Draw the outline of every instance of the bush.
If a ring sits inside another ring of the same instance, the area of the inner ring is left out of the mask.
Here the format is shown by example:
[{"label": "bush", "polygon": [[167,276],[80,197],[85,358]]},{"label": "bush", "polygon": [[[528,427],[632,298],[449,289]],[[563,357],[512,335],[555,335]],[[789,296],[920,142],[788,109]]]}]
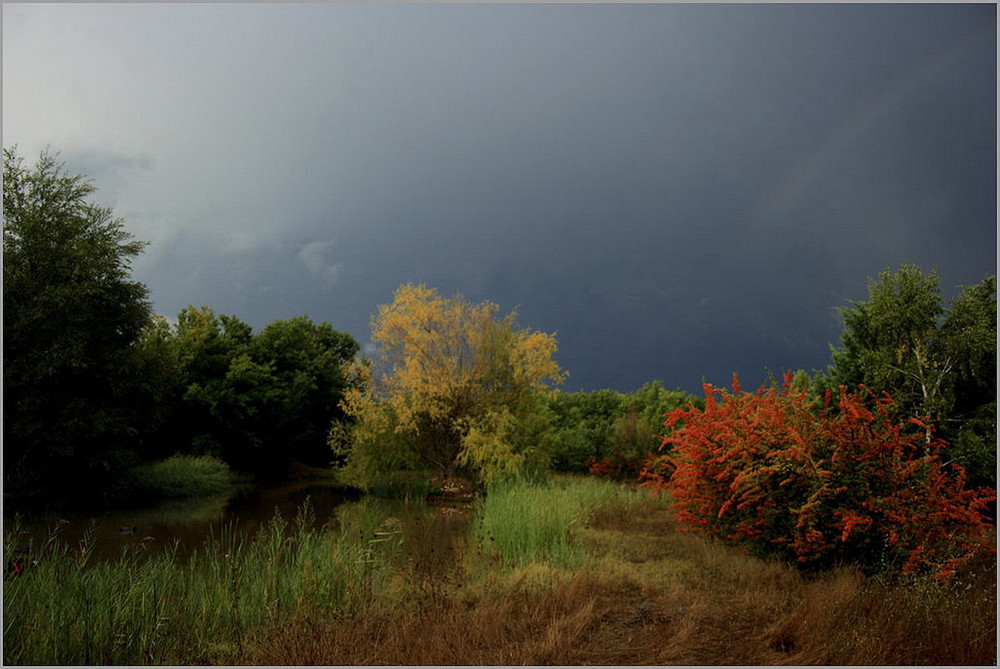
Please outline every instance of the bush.
[{"label": "bush", "polygon": [[191,497],[217,493],[225,490],[232,484],[232,475],[228,466],[221,460],[212,456],[200,456],[174,455],[164,460],[139,467],[133,471],[131,479],[131,497],[145,499],[163,499]]},{"label": "bush", "polygon": [[961,564],[982,550],[993,550],[982,511],[995,496],[993,489],[966,489],[964,469],[954,464],[944,465],[940,455],[948,444],[932,436],[932,427],[914,419],[900,424],[890,418],[893,401],[887,394],[877,400],[871,393],[850,394],[841,386],[836,406],[829,391],[822,406],[815,406],[802,390],[793,389],[788,375],[783,388],[772,386],[755,393],[742,392],[735,376],[731,393],[705,385],[706,408],[675,409],[666,420],[663,447],[674,447],[644,472],[645,485],[672,491],[681,523],[724,539],[753,553],[777,555],[813,569],[850,561],[873,571],[931,572],[946,578]]}]

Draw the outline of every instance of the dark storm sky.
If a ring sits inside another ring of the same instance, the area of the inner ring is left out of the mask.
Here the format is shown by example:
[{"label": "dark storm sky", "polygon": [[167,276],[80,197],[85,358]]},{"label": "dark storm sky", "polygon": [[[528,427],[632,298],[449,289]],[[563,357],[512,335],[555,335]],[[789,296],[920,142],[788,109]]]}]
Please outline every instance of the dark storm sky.
[{"label": "dark storm sky", "polygon": [[132,233],[152,244],[134,266],[134,276],[149,286],[156,311],[172,317],[189,302],[234,315],[255,326],[305,313],[367,342],[369,317],[400,283],[412,281],[519,310],[522,325],[557,333],[568,390],[610,387],[629,391],[652,379],[697,393],[702,379],[724,385],[738,371],[748,386],[763,381],[766,370],[825,368],[842,326],[834,308],[867,296],[867,278],[908,261],[939,270],[946,295],[996,272],[996,9],[994,4],[639,5],[3,4],[3,142],[31,158],[45,145],[60,151],[71,170],[89,175]]}]

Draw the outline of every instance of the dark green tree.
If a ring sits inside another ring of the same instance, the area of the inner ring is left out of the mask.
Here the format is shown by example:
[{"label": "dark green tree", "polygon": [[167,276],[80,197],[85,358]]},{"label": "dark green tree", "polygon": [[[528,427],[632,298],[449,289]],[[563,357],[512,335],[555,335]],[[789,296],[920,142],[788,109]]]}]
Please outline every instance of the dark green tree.
[{"label": "dark green tree", "polygon": [[621,409],[614,419],[610,448],[601,461],[592,471],[601,472],[616,478],[635,480],[662,442],[665,416],[669,411],[690,405],[700,406],[704,401],[679,390],[667,391],[659,380],[645,384],[635,392],[623,396]]},{"label": "dark green tree", "polygon": [[340,404],[347,385],[342,370],[344,362],[354,359],[359,350],[358,342],[348,334],[336,330],[328,323],[315,324],[304,315],[290,319],[271,322],[253,338],[250,349],[252,358],[259,364],[268,365],[278,392],[267,405],[262,416],[261,435],[273,446],[272,450],[288,459],[316,466],[327,466],[331,460],[328,436],[332,421],[341,421],[344,417]]},{"label": "dark green tree", "polygon": [[123,220],[88,200],[96,189],[83,175],[71,176],[52,154],[43,151],[34,167],[27,167],[14,149],[5,149],[3,170],[4,428],[5,482],[8,493],[35,493],[50,500],[82,492],[98,493],[104,484],[135,460],[134,446],[148,404],[136,395],[135,379],[140,353],[136,345],[151,316],[146,286],[130,279],[130,262],[145,246],[125,230]]},{"label": "dark green tree", "polygon": [[621,393],[608,389],[594,391],[556,392],[548,397],[548,407],[552,420],[554,431],[547,445],[550,450],[550,460],[554,470],[565,472],[586,472],[592,462],[607,457],[613,446],[615,418],[623,412],[625,398]]},{"label": "dark green tree", "polygon": [[219,456],[236,469],[260,475],[281,472],[280,466],[294,461],[323,466],[332,460],[327,440],[331,422],[344,416],[338,406],[346,385],[340,368],[357,354],[359,346],[350,335],[334,330],[328,323],[315,324],[305,316],[270,323],[258,334],[235,316],[215,314],[211,308],[189,306],[179,314],[173,330],[173,354],[180,381],[176,387],[174,429],[170,439],[176,450]]},{"label": "dark green tree", "polygon": [[596,462],[604,462],[607,472],[622,478],[629,478],[638,471],[647,456],[659,448],[666,413],[676,408],[692,404],[703,407],[705,400],[678,390],[668,391],[659,380],[645,384],[633,393],[623,393],[608,389],[587,392],[555,393],[547,398],[547,409],[552,425],[552,432],[546,444],[553,469],[560,471],[586,472]]},{"label": "dark green tree", "polygon": [[254,363],[250,354],[252,328],[234,316],[215,314],[211,308],[187,306],[178,316],[173,341],[180,379],[178,408],[171,425],[173,429],[170,437],[178,451],[220,457],[236,469],[248,470],[262,458],[263,440],[257,429],[259,416],[275,393],[275,383],[270,367]]},{"label": "dark green tree", "polygon": [[942,435],[954,444],[954,458],[970,472],[970,484],[996,487],[996,462],[997,440],[996,423],[997,371],[997,321],[996,278],[992,276],[975,285],[963,287],[961,292],[953,301],[941,329],[946,353],[955,361],[955,371],[950,384],[950,413],[943,425]]},{"label": "dark green tree", "polygon": [[173,328],[164,316],[154,316],[141,333],[137,345],[138,374],[131,380],[137,396],[155,398],[145,413],[144,432],[140,435],[139,450],[142,460],[156,460],[163,459],[179,451],[175,435],[179,413],[184,380],[181,373],[180,363]]},{"label": "dark green tree", "polygon": [[954,370],[956,361],[946,349],[939,327],[944,310],[937,273],[924,274],[920,268],[912,264],[902,266],[897,273],[884,269],[876,280],[869,281],[869,301],[851,301],[851,307],[839,309],[845,328],[841,338],[841,348],[832,349],[831,380],[837,385],[845,385],[853,391],[861,383],[876,391],[886,391],[912,415],[927,416],[939,421],[948,403],[946,396],[949,377]]}]

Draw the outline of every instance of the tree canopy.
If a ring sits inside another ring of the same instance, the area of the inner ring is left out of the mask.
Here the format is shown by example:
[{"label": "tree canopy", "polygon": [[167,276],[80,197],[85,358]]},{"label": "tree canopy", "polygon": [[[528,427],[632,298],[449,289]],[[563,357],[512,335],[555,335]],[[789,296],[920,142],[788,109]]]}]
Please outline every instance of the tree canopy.
[{"label": "tree canopy", "polygon": [[950,454],[969,470],[970,480],[978,485],[995,485],[996,403],[996,277],[990,276],[974,286],[964,286],[947,309],[943,302],[937,272],[924,273],[919,267],[908,263],[895,272],[885,269],[869,285],[869,299],[840,310],[845,326],[840,347],[833,348],[827,384],[855,389],[862,384],[871,390],[888,392],[895,400],[902,417],[928,418],[939,427],[941,436],[955,445]]},{"label": "tree canopy", "polygon": [[356,384],[345,393],[344,410],[357,421],[350,437],[344,479],[366,486],[378,472],[395,467],[427,468],[447,477],[460,471],[488,480],[518,470],[534,446],[524,433],[527,417],[538,410],[535,393],[565,378],[554,358],[557,348],[555,335],[518,328],[515,312],[501,317],[498,306],[488,301],[476,305],[459,296],[444,298],[435,290],[421,285],[405,284],[396,290],[392,304],[380,306],[372,321],[372,342],[379,347],[376,363],[358,359],[350,369]]},{"label": "tree canopy", "polygon": [[128,442],[135,437],[140,417],[150,406],[138,377],[137,342],[151,315],[146,286],[130,279],[130,262],[145,247],[124,229],[123,220],[88,200],[96,189],[86,177],[68,175],[56,157],[44,151],[33,167],[27,167],[14,149],[5,149],[3,170],[4,406],[5,479],[8,485],[47,494],[84,486],[96,488],[127,460]]},{"label": "tree canopy", "polygon": [[343,416],[338,406],[346,385],[341,366],[356,355],[359,345],[350,335],[334,330],[329,323],[316,324],[304,316],[269,323],[260,333],[254,334],[251,327],[233,315],[217,314],[208,307],[187,307],[178,315],[177,324],[162,334],[175,366],[175,383],[171,392],[175,419],[166,435],[174,449],[181,448],[196,455],[216,455],[237,469],[259,474],[274,470],[276,465],[294,460],[317,466],[327,466],[332,458],[326,442],[331,422]]}]

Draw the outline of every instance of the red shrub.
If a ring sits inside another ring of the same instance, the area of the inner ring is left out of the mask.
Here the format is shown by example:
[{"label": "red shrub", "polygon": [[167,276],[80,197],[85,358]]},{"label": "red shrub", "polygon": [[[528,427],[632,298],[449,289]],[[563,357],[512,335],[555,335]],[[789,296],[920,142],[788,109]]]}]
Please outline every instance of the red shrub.
[{"label": "red shrub", "polygon": [[989,526],[981,512],[995,496],[993,489],[965,490],[965,473],[959,466],[942,464],[940,454],[947,444],[933,437],[931,427],[915,419],[901,425],[888,417],[892,398],[848,393],[842,386],[835,406],[829,392],[822,407],[813,406],[803,391],[792,389],[789,374],[783,387],[761,388],[756,394],[742,391],[735,375],[732,393],[705,385],[706,405],[704,411],[691,407],[668,413],[660,457],[643,472],[644,485],[671,491],[681,523],[705,531],[758,554],[775,554],[808,567],[826,567],[846,560],[873,569],[900,569],[905,573],[928,570],[946,578],[963,562],[982,550],[995,550],[989,539]]},{"label": "red shrub", "polygon": [[589,458],[586,463],[590,474],[619,481],[629,480],[633,481],[645,471],[653,458],[653,454],[648,454],[646,458],[641,459],[637,457],[625,457],[618,455],[614,455],[600,459],[593,457]]},{"label": "red shrub", "polygon": [[587,462],[588,470],[590,474],[602,477],[611,477],[613,472],[613,461],[608,457],[601,459],[590,457]]}]

